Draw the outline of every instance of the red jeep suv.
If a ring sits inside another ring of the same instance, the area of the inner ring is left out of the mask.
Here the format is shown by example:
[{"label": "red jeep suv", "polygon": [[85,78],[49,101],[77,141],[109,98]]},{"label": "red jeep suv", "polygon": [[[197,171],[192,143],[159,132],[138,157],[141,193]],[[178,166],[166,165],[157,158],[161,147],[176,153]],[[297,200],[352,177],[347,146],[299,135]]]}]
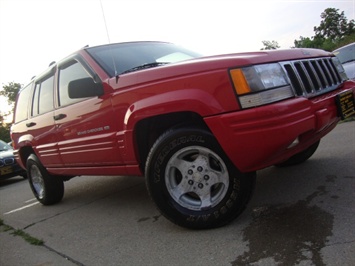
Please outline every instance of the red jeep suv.
[{"label": "red jeep suv", "polygon": [[339,121],[354,114],[354,101],[355,83],[348,80],[340,62],[333,54],[316,49],[292,49],[233,54],[205,57],[170,43],[156,42],[131,42],[83,48],[59,62],[51,64],[45,72],[35,78],[20,91],[16,103],[12,136],[17,162],[27,170],[30,186],[35,196],[42,204],[49,205],[61,201],[64,193],[63,181],[79,175],[144,175],[149,193],[162,214],[176,224],[190,228],[211,228],[221,226],[233,220],[243,211],[252,194],[256,171],[272,165],[290,165],[300,163],[308,159],[317,149],[320,139],[334,128]]}]

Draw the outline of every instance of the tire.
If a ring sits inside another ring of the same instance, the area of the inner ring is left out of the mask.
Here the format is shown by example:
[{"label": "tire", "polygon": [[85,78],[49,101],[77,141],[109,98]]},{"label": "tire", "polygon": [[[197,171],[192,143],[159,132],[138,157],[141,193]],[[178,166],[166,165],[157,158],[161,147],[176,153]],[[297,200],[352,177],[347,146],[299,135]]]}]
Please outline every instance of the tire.
[{"label": "tire", "polygon": [[64,193],[64,185],[63,180],[56,176],[50,175],[40,162],[38,158],[32,153],[28,158],[26,163],[28,180],[33,193],[39,202],[40,202],[44,205],[51,205],[59,202],[62,200]]},{"label": "tire", "polygon": [[245,208],[252,194],[255,183],[255,173],[244,174],[238,171],[224,153],[212,134],[201,129],[191,128],[182,128],[164,133],[154,144],[148,156],[146,166],[146,182],[148,190],[153,201],[164,216],[174,223],[187,228],[196,229],[208,229],[222,226],[234,220]]},{"label": "tire", "polygon": [[281,163],[275,165],[275,166],[280,167],[285,167],[299,164],[304,162],[307,160],[314,154],[318,147],[320,142],[320,140],[318,141],[310,146],[310,147],[303,151],[294,155],[287,160]]}]

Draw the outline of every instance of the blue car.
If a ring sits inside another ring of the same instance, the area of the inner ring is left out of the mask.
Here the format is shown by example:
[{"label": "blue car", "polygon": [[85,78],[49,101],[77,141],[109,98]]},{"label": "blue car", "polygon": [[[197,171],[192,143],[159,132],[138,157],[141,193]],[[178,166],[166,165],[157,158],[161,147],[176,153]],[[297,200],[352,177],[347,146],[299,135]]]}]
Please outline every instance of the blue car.
[{"label": "blue car", "polygon": [[352,43],[337,49],[333,52],[339,59],[342,64],[345,71],[349,79],[354,80],[355,80],[355,42],[353,43]]},{"label": "blue car", "polygon": [[26,178],[26,171],[19,166],[16,161],[13,154],[13,150],[11,146],[4,142],[4,141],[0,140],[0,179],[11,178],[9,177],[20,176]]}]

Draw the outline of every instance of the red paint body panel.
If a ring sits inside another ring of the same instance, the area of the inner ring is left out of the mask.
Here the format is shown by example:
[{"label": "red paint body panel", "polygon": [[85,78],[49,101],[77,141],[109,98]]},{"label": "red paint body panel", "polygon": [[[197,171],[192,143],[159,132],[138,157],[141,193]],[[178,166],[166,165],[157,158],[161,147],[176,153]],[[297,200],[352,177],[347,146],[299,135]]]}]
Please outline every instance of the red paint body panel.
[{"label": "red paint body panel", "polygon": [[[333,103],[334,98],[324,99],[328,104],[326,109],[331,115],[323,121],[317,117],[316,113],[320,105],[303,98],[284,101],[267,106],[245,111],[226,114],[204,119],[219,141],[224,150],[235,165],[242,171],[246,172],[258,170],[281,161],[300,151],[304,150],[327,133],[334,127],[339,120],[336,115],[336,109]],[[298,136],[300,140],[300,144],[291,149],[287,149]],[[327,127],[319,127],[320,123]],[[321,106],[319,110],[325,110]]]}]

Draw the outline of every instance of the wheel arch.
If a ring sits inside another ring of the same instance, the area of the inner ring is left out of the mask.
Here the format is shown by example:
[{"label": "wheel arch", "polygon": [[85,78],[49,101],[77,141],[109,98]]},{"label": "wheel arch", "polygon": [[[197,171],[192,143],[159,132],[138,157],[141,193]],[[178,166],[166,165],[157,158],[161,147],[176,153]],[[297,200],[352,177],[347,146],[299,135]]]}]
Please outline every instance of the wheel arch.
[{"label": "wheel arch", "polygon": [[192,112],[175,112],[173,113],[169,113],[143,119],[137,123],[134,129],[134,135],[135,151],[137,155],[142,173],[145,173],[145,168],[146,160],[148,156],[149,152],[153,145],[160,136],[169,129],[190,126],[201,128],[210,131],[203,119],[199,114]]},{"label": "wheel arch", "polygon": [[34,150],[31,146],[23,146],[25,147],[21,147],[19,151],[18,150],[19,156],[21,163],[25,168],[26,170],[26,163],[28,158],[31,154],[35,154],[36,155],[35,151]]}]

